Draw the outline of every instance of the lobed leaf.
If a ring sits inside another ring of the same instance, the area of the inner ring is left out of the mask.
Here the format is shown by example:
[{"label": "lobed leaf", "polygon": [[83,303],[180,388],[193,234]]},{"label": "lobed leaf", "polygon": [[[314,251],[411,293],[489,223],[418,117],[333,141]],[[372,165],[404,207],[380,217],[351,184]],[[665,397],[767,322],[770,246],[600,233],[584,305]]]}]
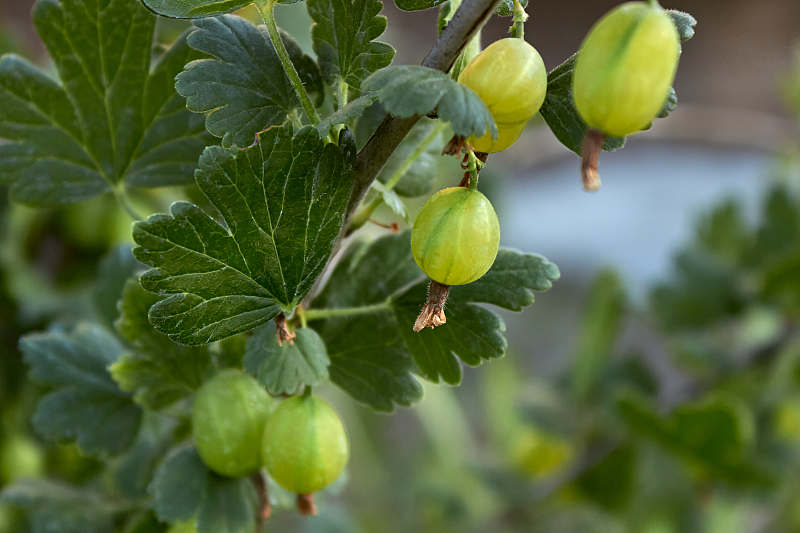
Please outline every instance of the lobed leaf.
[{"label": "lobed leaf", "polygon": [[40,434],[51,439],[75,439],[85,453],[117,454],[127,449],[137,434],[142,414],[128,394],[120,390],[112,379],[107,369],[124,350],[116,338],[102,328],[85,324],[79,326],[70,334],[56,331],[25,336],[20,340],[20,348],[30,369],[31,379],[54,388],[39,402],[33,417],[33,425]]},{"label": "lobed leaf", "polygon": [[275,317],[280,312],[290,313],[309,291],[326,264],[343,223],[352,185],[354,148],[342,137],[342,146],[324,143],[313,128],[305,128],[293,136],[291,125],[261,133],[257,145],[234,153],[218,147],[209,147],[201,157],[196,177],[197,184],[209,201],[221,214],[224,226],[198,207],[187,203],[173,203],[170,215],[155,215],[135,225],[133,235],[138,246],[133,252],[139,260],[154,268],[143,275],[141,281],[144,288],[167,297],[150,307],[149,318],[156,329],[182,344],[205,344],[247,331]]},{"label": "lobed leaf", "polygon": [[401,118],[428,114],[435,111],[440,119],[450,124],[455,134],[467,137],[472,135],[479,137],[489,131],[495,139],[497,135],[497,128],[489,110],[478,96],[469,88],[456,82],[446,73],[422,66],[405,65],[387,67],[376,72],[366,79],[362,85],[363,92],[372,92],[388,113]]},{"label": "lobed leaf", "polygon": [[[189,46],[209,57],[191,62],[176,78],[175,90],[185,97],[188,110],[206,114],[206,128],[212,134],[222,139],[223,146],[247,147],[254,144],[258,133],[285,122],[289,113],[300,106],[298,99],[264,27],[257,27],[241,17],[229,15],[198,20],[188,38]],[[322,94],[322,84],[319,69],[313,59],[303,53],[298,44],[287,33],[281,33],[281,37],[304,85],[311,94]]]},{"label": "lobed leaf", "polygon": [[178,345],[152,327],[147,318],[150,307],[160,300],[158,296],[143,289],[137,279],[129,279],[124,288],[120,305],[120,317],[116,324],[117,332],[133,347],[108,368],[122,390],[132,393],[135,401],[146,408],[153,410],[161,409],[190,394],[200,386],[211,368],[211,357],[207,348]]},{"label": "lobed leaf", "polygon": [[9,54],[0,58],[0,137],[9,141],[0,147],[0,182],[10,182],[12,199],[32,205],[49,206],[84,200],[116,188],[122,183],[132,186],[151,187],[188,183],[197,156],[210,140],[198,119],[185,109],[183,99],[175,93],[172,80],[184,64],[198,56],[186,44],[185,35],[180,37],[151,70],[151,52],[155,19],[136,1],[116,0],[100,3],[87,0],[38,0],[33,11],[34,22],[55,64],[59,79],[52,79],[23,58]]},{"label": "lobed leaf", "polygon": [[355,88],[359,88],[363,80],[373,72],[390,64],[395,52],[391,45],[373,40],[385,32],[387,21],[384,16],[378,15],[383,5],[380,0],[307,0],[308,14],[314,22],[311,29],[314,50],[317,55],[323,77],[328,84],[340,79]]},{"label": "lobed leaf", "polygon": [[158,469],[151,487],[153,493],[156,513],[161,520],[172,522],[188,520],[197,516],[197,533],[240,533],[254,530],[257,497],[253,486],[248,478],[226,478],[216,475],[207,468],[193,447],[186,446],[175,450],[169,455]]},{"label": "lobed leaf", "polygon": [[285,342],[279,345],[274,326],[266,325],[257,329],[247,342],[247,349],[244,359],[244,369],[252,375],[274,396],[298,394],[306,386],[315,386],[328,379],[328,367],[330,363],[325,344],[319,335],[311,328],[300,328],[295,331],[296,337],[292,344]]},{"label": "lobed leaf", "polygon": [[249,5],[253,3],[253,0],[142,0],[145,6],[154,12],[165,17],[176,18],[193,18],[208,17],[231,12]]},{"label": "lobed leaf", "polygon": [[[545,290],[558,275],[558,269],[543,257],[506,250],[500,252],[492,269],[485,277],[469,285],[451,288],[447,309],[448,324],[415,334],[411,327],[426,296],[427,281],[410,255],[409,232],[380,238],[372,243],[355,245],[337,266],[323,292],[314,302],[315,306],[328,308],[374,306],[370,313],[326,320],[318,330],[326,342],[331,360],[330,374],[333,382],[357,399],[379,410],[391,410],[394,404],[406,405],[418,399],[421,391],[411,373],[416,373],[434,382],[458,383],[461,378],[461,362],[476,366],[486,359],[502,356],[505,352],[504,323],[498,315],[477,304],[488,303],[516,311],[533,302],[533,290]],[[498,285],[514,287],[503,291],[494,290]]]}]

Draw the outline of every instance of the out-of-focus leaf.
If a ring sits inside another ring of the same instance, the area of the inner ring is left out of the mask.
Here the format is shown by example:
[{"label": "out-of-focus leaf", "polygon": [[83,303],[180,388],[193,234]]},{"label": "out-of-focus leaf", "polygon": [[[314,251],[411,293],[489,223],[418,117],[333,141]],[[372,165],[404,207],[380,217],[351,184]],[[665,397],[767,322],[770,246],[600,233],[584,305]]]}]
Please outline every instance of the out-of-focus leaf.
[{"label": "out-of-focus leaf", "polygon": [[437,6],[447,0],[395,0],[395,3],[398,8],[405,11],[413,11],[429,9]]},{"label": "out-of-focus leaf", "polygon": [[192,18],[209,17],[230,12],[241,8],[251,4],[254,0],[143,0],[145,6],[160,15],[173,18]]},{"label": "out-of-focus leaf", "polygon": [[112,249],[99,264],[97,277],[92,296],[98,319],[109,329],[113,329],[113,325],[119,315],[118,303],[120,299],[127,280],[143,267],[134,257],[132,253],[132,245],[124,244]]},{"label": "out-of-focus leaf", "polygon": [[589,468],[575,480],[574,485],[582,496],[601,506],[612,510],[621,508],[630,500],[633,490],[636,475],[637,457],[637,448],[629,443],[618,447],[600,461]]},{"label": "out-of-focus leaf", "polygon": [[141,412],[129,395],[119,389],[106,368],[114,362],[124,350],[115,337],[98,326],[81,324],[70,334],[56,331],[29,335],[21,338],[20,345],[33,380],[55,388],[40,401],[33,417],[33,424],[39,433],[50,439],[75,439],[85,453],[119,454],[130,446],[139,428]]}]

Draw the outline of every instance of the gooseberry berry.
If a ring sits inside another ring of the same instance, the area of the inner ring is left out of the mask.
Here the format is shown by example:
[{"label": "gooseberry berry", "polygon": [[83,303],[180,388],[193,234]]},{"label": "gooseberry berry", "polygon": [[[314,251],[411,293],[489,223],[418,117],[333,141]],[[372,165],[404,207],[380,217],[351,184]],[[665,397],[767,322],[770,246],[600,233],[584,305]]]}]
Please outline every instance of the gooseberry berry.
[{"label": "gooseberry berry", "polygon": [[434,281],[446,285],[462,285],[477,280],[486,273],[493,264],[498,251],[500,234],[498,218],[489,200],[479,191],[464,187],[451,187],[437,192],[424,204],[413,225],[411,240],[412,253],[416,262],[423,272]]},{"label": "gooseberry berry", "polygon": [[300,494],[311,494],[325,488],[336,480],[345,468],[349,453],[349,445],[342,422],[331,406],[321,398],[309,394],[301,396],[295,396],[281,402],[267,422],[264,432],[263,447],[263,463],[274,480],[285,489]]},{"label": "gooseberry berry", "polygon": [[238,477],[255,473],[261,466],[261,441],[266,420],[273,407],[273,401],[262,386],[251,376],[237,369],[229,369],[221,372],[201,386],[195,397],[192,418],[194,439],[197,450],[202,459],[211,469],[220,474],[232,477]]},{"label": "gooseberry berry", "polygon": [[678,32],[668,13],[655,3],[629,2],[616,7],[599,20],[590,31],[578,52],[573,78],[573,94],[577,111],[588,125],[606,135],[621,137],[639,131],[650,123],[663,106],[674,78],[680,52]]},{"label": "gooseberry berry", "polygon": [[489,133],[480,138],[471,137],[468,141],[476,150],[484,152],[499,152],[511,146],[518,138],[527,122],[540,108],[544,100],[547,86],[547,72],[542,59],[536,49],[522,39],[514,38],[505,38],[494,42],[476,56],[459,75],[458,82],[473,90],[481,99],[489,110],[498,128],[498,139],[493,142]]}]

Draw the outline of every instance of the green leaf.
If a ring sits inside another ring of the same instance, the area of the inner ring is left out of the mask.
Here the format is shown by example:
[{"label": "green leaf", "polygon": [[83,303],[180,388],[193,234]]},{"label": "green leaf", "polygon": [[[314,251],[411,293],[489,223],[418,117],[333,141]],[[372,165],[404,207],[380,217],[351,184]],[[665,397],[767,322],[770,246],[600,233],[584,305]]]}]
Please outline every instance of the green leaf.
[{"label": "green leaf", "polygon": [[575,480],[574,485],[582,496],[608,509],[614,510],[622,508],[631,498],[636,478],[637,448],[629,443],[618,447],[600,461],[588,468]]},{"label": "green leaf", "polygon": [[[514,6],[514,0],[500,0],[496,6],[495,13],[499,16],[505,17],[509,17],[513,16]],[[528,4],[528,0],[523,0],[520,2],[523,8],[527,7]]]},{"label": "green leaf", "polygon": [[282,346],[278,342],[274,326],[267,324],[257,329],[252,337],[248,338],[244,364],[245,370],[254,376],[272,395],[297,394],[306,386],[315,386],[328,379],[328,367],[330,362],[325,345],[321,337],[311,328],[300,328],[295,331],[296,337],[293,344],[285,341]]},{"label": "green leaf", "polygon": [[372,243],[355,245],[337,266],[323,292],[314,302],[314,306],[328,308],[371,306],[368,313],[326,320],[318,330],[326,342],[331,360],[330,374],[332,380],[355,398],[379,410],[391,410],[393,404],[407,405],[419,398],[419,386],[410,374],[415,372],[432,381],[459,382],[461,378],[461,361],[471,365],[481,364],[482,360],[502,356],[505,350],[504,323],[499,316],[479,304],[488,303],[516,311],[533,302],[533,290],[546,290],[558,276],[558,269],[544,258],[509,250],[501,250],[493,267],[484,277],[472,284],[451,288],[447,309],[448,324],[418,333],[411,331],[414,321],[426,297],[427,280],[419,270],[410,254],[409,232],[380,238]]},{"label": "green leaf", "polygon": [[213,473],[205,466],[194,448],[187,446],[176,450],[168,456],[156,473],[152,487],[156,513],[161,520],[172,522],[188,520],[197,515],[197,533],[248,533],[254,530],[257,499],[253,485],[248,478],[224,478]]},{"label": "green leaf", "polygon": [[[572,79],[575,62],[577,55],[573,55],[550,72],[548,76],[547,92],[540,113],[558,140],[565,146],[580,156],[582,142],[588,130],[586,123],[582,120],[575,107],[572,92]],[[627,138],[606,137],[602,148],[607,151],[613,151],[623,147]]]},{"label": "green leaf", "polygon": [[420,119],[391,155],[377,177],[378,181],[386,183],[393,177],[396,172],[402,172],[402,178],[397,183],[393,190],[399,195],[405,197],[417,197],[430,193],[434,186],[439,170],[438,160],[441,153],[443,143],[441,135],[437,135],[433,128],[439,129],[439,123],[426,119]]},{"label": "green leaf", "polygon": [[572,384],[574,395],[583,400],[587,400],[594,391],[605,371],[621,329],[626,303],[626,298],[621,279],[613,270],[603,270],[596,276],[589,291],[581,326],[572,374]]},{"label": "green leaf", "polygon": [[109,329],[113,329],[113,325],[119,315],[119,310],[117,306],[127,280],[143,267],[134,257],[132,253],[132,245],[124,244],[112,249],[101,261],[99,265],[96,283],[93,289],[93,301],[98,319]]},{"label": "green leaf", "polygon": [[135,437],[139,427],[141,412],[129,396],[117,387],[106,368],[125,350],[114,337],[101,327],[83,324],[69,334],[55,331],[24,336],[20,342],[20,347],[31,370],[31,378],[54,389],[40,401],[33,417],[33,423],[38,432],[49,439],[76,439],[81,449],[86,453],[117,454],[127,449]]},{"label": "green leaf", "polygon": [[384,16],[378,15],[383,5],[380,0],[307,0],[308,12],[314,22],[312,29],[313,48],[318,58],[323,77],[329,84],[340,78],[353,87],[358,88],[363,80],[373,72],[390,64],[395,52],[389,44],[373,41],[385,32],[387,21]]},{"label": "green leaf", "polygon": [[151,307],[149,314],[150,322],[173,340],[185,344],[210,343],[251,329],[275,317],[280,312],[290,313],[305,296],[324,269],[341,228],[352,185],[354,148],[347,142],[341,147],[323,143],[314,129],[306,128],[293,137],[291,125],[264,132],[255,146],[235,153],[216,147],[209,147],[201,157],[196,177],[197,185],[221,214],[225,227],[196,206],[186,203],[173,204],[170,215],[155,215],[135,225],[133,235],[139,247],[133,251],[139,260],[155,268],[142,275],[143,288],[167,297]]},{"label": "green leaf", "polygon": [[447,73],[421,66],[405,65],[387,67],[376,72],[364,81],[362,88],[364,92],[372,92],[388,113],[401,118],[427,114],[436,111],[440,119],[450,123],[455,134],[467,137],[472,135],[479,137],[490,131],[493,138],[497,136],[497,129],[491,114],[482,101],[473,91],[451,79]]},{"label": "green leaf", "polygon": [[145,6],[160,15],[172,18],[193,18],[208,17],[231,12],[254,3],[253,0],[142,0]]},{"label": "green leaf", "polygon": [[151,70],[151,56],[155,18],[136,1],[116,0],[100,3],[83,0],[39,0],[34,9],[34,22],[55,64],[59,80],[52,79],[26,60],[11,54],[0,58],[0,136],[9,142],[0,147],[0,182],[10,182],[12,199],[32,205],[48,206],[84,200],[119,187],[123,183],[131,186],[152,187],[187,183],[190,178],[196,159],[210,138],[203,129],[202,120],[185,110],[183,99],[175,93],[172,80],[184,64],[197,56],[181,37]]},{"label": "green leaf", "polygon": [[351,126],[355,120],[363,115],[366,110],[372,106],[376,97],[370,94],[364,94],[355,99],[351,100],[348,104],[321,120],[317,127],[318,131],[322,137],[327,135],[332,127],[341,124]]},{"label": "green leaf", "polygon": [[114,530],[112,521],[113,513],[117,510],[112,502],[108,501],[100,494],[49,481],[39,480],[25,480],[5,488],[0,496],[0,501],[29,510],[30,533],[106,533]]},{"label": "green leaf", "polygon": [[400,217],[407,222],[409,221],[408,215],[405,204],[395,191],[389,189],[380,182],[378,181],[373,181],[371,187],[376,193],[381,195],[382,201],[391,209],[393,213]]},{"label": "green leaf", "polygon": [[[195,21],[196,28],[188,37],[189,46],[210,57],[191,62],[177,77],[175,87],[186,99],[186,105],[192,111],[206,114],[206,127],[210,133],[221,138],[223,146],[247,147],[254,143],[259,132],[286,122],[288,113],[300,106],[295,92],[284,70],[265,28],[255,26],[239,16],[225,15]],[[310,93],[322,94],[322,83],[318,67],[313,59],[303,53],[299,46],[288,34],[282,33],[281,37],[304,85]]]},{"label": "green leaf", "polygon": [[143,289],[137,279],[129,279],[125,286],[120,305],[121,315],[116,325],[118,332],[131,346],[133,351],[127,353],[109,367],[112,376],[122,389],[133,394],[136,402],[151,410],[161,409],[190,394],[200,386],[211,367],[211,357],[207,348],[182,346],[174,343],[165,335],[155,330],[147,320],[149,308],[160,300],[158,296]]},{"label": "green leaf", "polygon": [[150,489],[154,497],[154,508],[157,515],[163,521],[172,522],[188,520],[194,517],[200,508],[207,494],[207,482],[210,472],[192,446],[186,446],[175,450],[167,456],[157,470]]},{"label": "green leaf", "polygon": [[398,8],[405,11],[413,11],[429,9],[437,6],[448,0],[395,0],[395,3]]},{"label": "green leaf", "polygon": [[709,213],[703,214],[699,220],[696,228],[698,245],[725,263],[732,266],[738,266],[752,247],[752,235],[743,214],[741,205],[736,200],[727,200],[714,207]]}]

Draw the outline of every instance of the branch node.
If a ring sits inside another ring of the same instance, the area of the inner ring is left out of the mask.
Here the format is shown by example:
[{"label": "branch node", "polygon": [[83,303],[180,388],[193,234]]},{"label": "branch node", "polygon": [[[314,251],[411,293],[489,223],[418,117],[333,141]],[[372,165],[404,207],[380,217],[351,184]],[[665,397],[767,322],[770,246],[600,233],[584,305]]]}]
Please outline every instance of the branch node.
[{"label": "branch node", "polygon": [[284,313],[279,313],[274,319],[276,326],[276,335],[280,346],[282,346],[284,342],[288,342],[292,347],[294,344],[294,339],[296,338],[296,334],[289,329],[286,318]]},{"label": "branch node", "polygon": [[433,328],[445,324],[446,320],[444,309],[449,292],[449,286],[431,280],[429,285],[427,300],[413,326],[413,331],[418,332],[427,327]]}]

